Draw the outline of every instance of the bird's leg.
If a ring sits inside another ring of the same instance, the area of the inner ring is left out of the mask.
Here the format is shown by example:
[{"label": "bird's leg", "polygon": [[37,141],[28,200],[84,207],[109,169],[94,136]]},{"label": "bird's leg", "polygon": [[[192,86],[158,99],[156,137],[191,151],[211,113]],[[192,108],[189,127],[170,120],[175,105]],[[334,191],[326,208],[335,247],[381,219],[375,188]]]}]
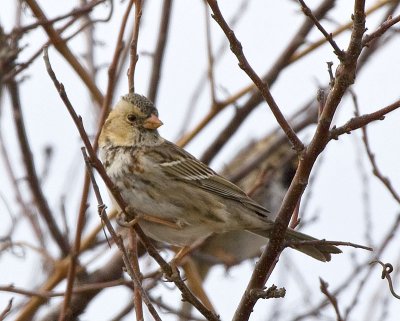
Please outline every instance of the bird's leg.
[{"label": "bird's leg", "polygon": [[192,258],[187,258],[182,265],[190,289],[202,302],[210,311],[216,312],[214,308],[203,287],[203,278],[201,277],[198,269]]},{"label": "bird's leg", "polygon": [[177,251],[175,256],[174,257],[170,262],[171,266],[173,266],[177,267],[181,262],[185,255],[186,256],[190,251],[191,253],[192,247],[190,246],[184,246]]},{"label": "bird's leg", "polygon": [[186,246],[179,248],[175,248],[174,250],[176,254],[172,260],[171,260],[170,264],[174,264],[176,266],[181,265],[182,261],[186,255],[193,251],[203,244],[203,243],[206,239],[207,238],[203,238],[196,241],[192,244],[188,246]]}]

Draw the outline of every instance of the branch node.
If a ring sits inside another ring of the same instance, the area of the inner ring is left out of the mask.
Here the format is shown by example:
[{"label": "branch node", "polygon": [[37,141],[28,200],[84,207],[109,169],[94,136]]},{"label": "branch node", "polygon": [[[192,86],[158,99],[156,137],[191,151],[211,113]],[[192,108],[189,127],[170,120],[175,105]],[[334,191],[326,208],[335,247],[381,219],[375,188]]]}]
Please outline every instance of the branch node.
[{"label": "branch node", "polygon": [[280,288],[273,284],[272,286],[264,290],[265,289],[251,289],[250,294],[251,298],[255,300],[262,299],[280,298],[284,298],[286,293],[286,289],[284,287]]}]

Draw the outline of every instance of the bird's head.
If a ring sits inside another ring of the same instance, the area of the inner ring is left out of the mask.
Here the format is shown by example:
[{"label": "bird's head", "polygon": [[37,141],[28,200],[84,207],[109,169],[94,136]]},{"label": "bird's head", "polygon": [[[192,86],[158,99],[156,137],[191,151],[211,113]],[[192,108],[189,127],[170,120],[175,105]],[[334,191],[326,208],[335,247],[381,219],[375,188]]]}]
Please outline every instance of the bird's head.
[{"label": "bird's head", "polygon": [[131,146],[140,143],[144,143],[154,141],[154,139],[159,137],[157,130],[163,123],[158,119],[158,110],[150,100],[143,96],[138,94],[131,93],[122,97],[121,99],[110,113],[103,127],[100,139],[100,144],[109,143],[120,146]]}]

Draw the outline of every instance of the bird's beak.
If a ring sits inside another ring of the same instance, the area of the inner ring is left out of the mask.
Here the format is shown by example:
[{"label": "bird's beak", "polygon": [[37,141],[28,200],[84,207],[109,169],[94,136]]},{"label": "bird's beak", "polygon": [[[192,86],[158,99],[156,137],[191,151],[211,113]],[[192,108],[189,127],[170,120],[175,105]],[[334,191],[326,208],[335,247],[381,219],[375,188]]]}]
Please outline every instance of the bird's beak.
[{"label": "bird's beak", "polygon": [[163,124],[155,114],[151,114],[151,116],[146,119],[143,124],[143,127],[147,129],[155,129],[159,128]]}]

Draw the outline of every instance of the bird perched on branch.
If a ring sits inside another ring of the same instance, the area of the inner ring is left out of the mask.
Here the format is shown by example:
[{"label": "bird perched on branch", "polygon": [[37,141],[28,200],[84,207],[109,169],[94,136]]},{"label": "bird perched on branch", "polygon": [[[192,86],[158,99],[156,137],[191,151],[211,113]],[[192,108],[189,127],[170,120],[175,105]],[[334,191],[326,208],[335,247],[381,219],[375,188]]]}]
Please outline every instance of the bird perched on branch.
[{"label": "bird perched on branch", "polygon": [[[138,221],[145,234],[156,240],[183,247],[187,247],[215,233],[239,230],[245,230],[269,238],[274,225],[269,215],[269,211],[253,200],[237,186],[216,173],[206,165],[181,148],[160,136],[157,129],[163,124],[158,117],[158,111],[152,102],[145,97],[131,93],[124,96],[110,113],[104,125],[99,139],[100,153],[107,173],[118,189],[126,203],[131,207],[138,216]],[[320,261],[329,261],[332,253],[341,253],[340,249],[332,245],[320,244],[307,245],[303,244],[292,247]],[[315,241],[315,238],[288,228],[284,238],[289,241]]]}]

